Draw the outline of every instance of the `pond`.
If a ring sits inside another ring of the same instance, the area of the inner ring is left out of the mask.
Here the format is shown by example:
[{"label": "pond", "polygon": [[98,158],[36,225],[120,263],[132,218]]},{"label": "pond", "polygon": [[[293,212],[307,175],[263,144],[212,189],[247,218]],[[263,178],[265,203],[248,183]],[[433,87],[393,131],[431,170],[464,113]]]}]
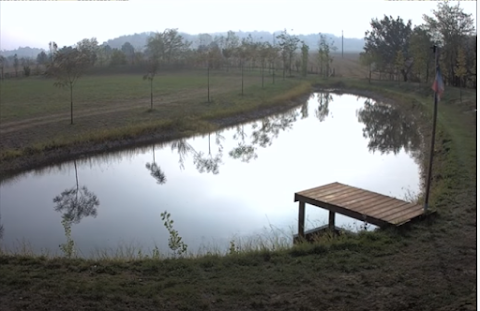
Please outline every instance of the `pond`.
[{"label": "pond", "polygon": [[[298,205],[293,201],[295,192],[337,181],[346,184],[402,199],[407,195],[420,193],[420,156],[419,147],[422,143],[415,118],[399,108],[357,96],[328,93],[315,93],[302,105],[287,112],[201,136],[85,158],[21,174],[15,178],[3,181],[0,187],[0,212],[3,229],[2,246],[7,249],[14,249],[26,244],[36,253],[49,249],[54,254],[66,239],[62,219],[66,218],[72,223],[71,235],[82,255],[87,257],[99,250],[113,250],[120,245],[134,245],[149,249],[157,245],[161,252],[168,253],[168,233],[159,214],[167,210],[174,221],[173,227],[193,252],[214,247],[225,249],[233,238],[261,236],[267,233],[283,234],[289,238],[297,231]],[[328,223],[328,211],[307,204],[306,230]],[[336,225],[354,229],[362,227],[362,223],[337,214]]]}]

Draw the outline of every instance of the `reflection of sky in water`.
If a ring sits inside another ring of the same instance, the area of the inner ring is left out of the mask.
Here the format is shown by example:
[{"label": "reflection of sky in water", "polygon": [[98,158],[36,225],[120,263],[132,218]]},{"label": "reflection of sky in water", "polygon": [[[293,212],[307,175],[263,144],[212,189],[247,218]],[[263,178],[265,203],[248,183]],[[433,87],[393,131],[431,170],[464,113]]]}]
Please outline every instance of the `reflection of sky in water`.
[{"label": "reflection of sky in water", "polygon": [[[209,135],[185,140],[194,150],[185,156],[184,169],[180,169],[178,151],[171,148],[171,143],[155,146],[155,161],[166,176],[166,183],[159,186],[145,165],[153,162],[153,147],[89,159],[77,160],[79,185],[88,187],[100,200],[97,218],[86,217],[72,227],[72,235],[79,248],[88,254],[95,247],[114,247],[120,243],[136,242],[150,248],[154,240],[163,250],[167,250],[168,235],[159,214],[166,210],[171,213],[175,228],[193,251],[203,244],[224,245],[231,237],[255,234],[272,225],[289,233],[297,227],[298,207],[293,201],[295,192],[336,181],[403,199],[406,189],[419,192],[419,169],[413,158],[402,149],[395,155],[391,153],[370,152],[367,147],[369,140],[362,136],[363,123],[359,123],[355,112],[364,103],[349,95],[334,95],[328,107],[329,113],[321,123],[316,113],[319,104],[316,98],[310,98],[308,107],[309,117],[301,119],[301,107],[292,111],[298,115],[289,130],[280,130],[276,138],[269,134],[271,146],[264,147],[253,145],[257,158],[247,163],[231,157],[228,153],[239,145],[241,138],[232,138],[240,127],[221,131],[221,148],[216,142],[216,133],[210,135],[211,155],[214,159],[222,148],[218,174],[199,173],[194,160],[196,152],[209,159]],[[66,242],[59,212],[54,212],[52,199],[64,190],[75,186],[75,170],[72,162],[40,173],[28,173],[0,186],[0,211],[5,229],[3,242],[8,246],[24,237],[36,250],[47,248],[56,251],[59,244]],[[328,219],[328,211],[307,205],[307,229],[326,223]],[[361,226],[359,222],[337,214],[337,226]],[[247,135],[244,144],[252,146],[252,123],[242,126]],[[262,129],[261,121],[257,121],[255,131]],[[273,122],[279,123],[281,118],[275,117]]]}]

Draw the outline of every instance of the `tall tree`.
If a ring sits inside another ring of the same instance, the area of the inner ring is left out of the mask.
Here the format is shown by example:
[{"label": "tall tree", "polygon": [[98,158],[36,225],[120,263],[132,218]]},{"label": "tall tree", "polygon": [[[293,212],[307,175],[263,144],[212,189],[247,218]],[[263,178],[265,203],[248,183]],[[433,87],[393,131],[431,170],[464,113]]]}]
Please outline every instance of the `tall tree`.
[{"label": "tall tree", "polygon": [[237,48],[236,55],[240,61],[241,73],[241,94],[243,97],[244,93],[244,68],[248,55],[248,43],[246,39],[242,40],[242,44]]},{"label": "tall tree", "polygon": [[369,72],[368,79],[369,83],[371,83],[371,79],[372,71],[374,70],[375,66],[375,56],[370,52],[361,52],[360,55],[360,64],[368,68]]},{"label": "tall tree", "polygon": [[113,49],[110,58],[110,66],[117,66],[126,65],[127,63],[127,59],[125,54],[121,51],[117,49]]},{"label": "tall tree", "polygon": [[51,41],[50,43],[49,41],[49,53],[48,58],[49,56],[49,61],[52,62],[53,60],[54,54],[57,52],[58,48],[57,44],[55,42]]},{"label": "tall tree", "polygon": [[301,49],[302,53],[302,61],[301,59],[302,67],[302,76],[305,77],[307,76],[308,60],[308,56],[309,48],[308,44],[307,46],[303,40]]},{"label": "tall tree", "polygon": [[276,67],[276,63],[279,57],[280,49],[280,47],[275,45],[270,45],[268,48],[268,59],[270,64],[272,75],[272,84],[275,84],[275,78],[276,70],[275,72]]},{"label": "tall tree", "polygon": [[206,46],[210,45],[213,41],[213,39],[211,35],[206,33],[202,33],[198,35],[198,46]]},{"label": "tall tree", "polygon": [[18,72],[19,62],[17,54],[14,54],[13,60],[13,64],[15,71],[15,76],[18,77]]},{"label": "tall tree", "polygon": [[113,52],[112,48],[108,45],[104,44],[104,45],[98,47],[97,52],[97,61],[100,66],[108,65],[109,63],[111,66],[111,57]]},{"label": "tall tree", "polygon": [[1,71],[0,80],[3,80],[4,78],[4,69],[6,61],[6,58],[4,56],[0,55],[0,69]]},{"label": "tall tree", "polygon": [[150,83],[150,91],[151,105],[150,109],[152,112],[153,108],[153,82],[156,75],[158,71],[159,65],[158,60],[154,57],[151,56],[148,63],[148,70],[147,74],[143,76],[143,79],[149,81]]},{"label": "tall tree", "polygon": [[327,35],[319,34],[320,38],[318,44],[318,61],[320,69],[320,75],[324,74],[325,78],[330,76],[330,66],[333,61],[332,52],[336,50],[335,49],[333,40],[329,42],[326,36]]},{"label": "tall tree", "polygon": [[395,67],[396,79],[398,79],[398,75],[402,74],[402,71],[404,67],[404,61],[405,63],[404,57],[402,51],[399,50],[397,53],[397,55],[395,61]]},{"label": "tall tree", "polygon": [[465,82],[464,80],[467,73],[467,65],[466,56],[465,52],[462,47],[458,47],[457,57],[457,61],[455,69],[455,73],[456,77],[460,80],[459,87],[464,87]]},{"label": "tall tree", "polygon": [[43,51],[41,52],[37,55],[36,60],[39,65],[44,65],[48,62],[48,58],[47,54]]},{"label": "tall tree", "polygon": [[130,64],[133,65],[135,61],[135,50],[132,44],[128,42],[126,42],[122,45],[121,50]]},{"label": "tall tree", "polygon": [[77,47],[65,47],[55,52],[52,63],[48,67],[48,74],[56,78],[54,85],[62,88],[67,87],[70,91],[71,124],[73,124],[73,90],[75,85],[79,78],[83,75],[85,71],[93,65],[95,59],[92,55],[95,51],[81,46],[79,43]]},{"label": "tall tree", "polygon": [[228,72],[231,65],[230,60],[234,55],[239,45],[239,39],[233,31],[228,31],[227,36],[225,40],[225,45],[223,51],[222,49],[222,53],[226,60],[227,68],[227,72]]},{"label": "tall tree", "polygon": [[460,87],[460,100],[462,103],[462,92],[461,88],[464,87],[465,83],[465,78],[467,74],[467,67],[466,56],[464,51],[462,47],[458,47],[457,59],[457,63],[455,69],[455,74],[457,78],[458,78],[460,82],[458,86]]},{"label": "tall tree", "polygon": [[413,59],[413,64],[412,71],[415,76],[421,81],[429,82],[430,73],[433,67],[433,60],[432,56],[431,47],[433,44],[432,39],[425,28],[421,26],[418,26],[413,29],[409,42],[409,52]]},{"label": "tall tree", "polygon": [[285,74],[288,69],[290,77],[291,75],[292,63],[294,58],[295,52],[297,49],[300,39],[294,35],[289,35],[286,29],[280,34],[276,37],[279,41],[279,45],[281,49],[282,53],[283,67],[283,76],[285,79]]},{"label": "tall tree", "polygon": [[97,52],[99,48],[98,46],[98,42],[96,38],[92,38],[90,39],[84,39],[80,41],[76,44],[76,49],[78,49],[81,54],[88,58],[90,64],[88,65],[92,66],[94,65],[97,59]]},{"label": "tall tree", "polygon": [[158,65],[173,65],[173,61],[178,61],[188,48],[190,45],[190,43],[185,41],[183,37],[179,34],[177,29],[166,29],[161,33],[156,33],[149,37],[147,41],[146,49],[146,53],[151,59],[154,58],[158,63]]},{"label": "tall tree", "polygon": [[476,87],[476,73],[477,61],[477,57],[475,52],[475,56],[474,56],[472,65],[469,70],[474,79],[473,84],[475,89]]},{"label": "tall tree", "polygon": [[446,76],[447,84],[456,85],[458,80],[455,74],[455,69],[457,61],[458,47],[463,45],[465,40],[470,36],[474,34],[475,30],[473,19],[471,14],[464,13],[459,2],[457,5],[451,6],[446,2],[439,2],[436,10],[433,11],[433,17],[425,15],[423,17],[427,28],[436,43],[442,47],[441,51],[444,64],[441,64],[444,69],[441,73]]},{"label": "tall tree", "polygon": [[377,60],[377,68],[382,71],[389,73],[391,78],[392,78],[395,73],[396,61],[399,50],[402,53],[404,61],[404,65],[401,71],[405,82],[406,81],[411,67],[411,61],[408,49],[408,44],[411,33],[412,32],[410,19],[405,25],[404,20],[399,17],[395,18],[384,16],[383,20],[373,19],[370,24],[373,29],[365,32],[365,43],[364,50],[376,56]]},{"label": "tall tree", "polygon": [[261,66],[262,87],[263,89],[264,87],[264,83],[265,71],[269,54],[269,49],[270,51],[271,47],[270,43],[266,42],[264,42],[260,44],[259,49],[259,55]]}]

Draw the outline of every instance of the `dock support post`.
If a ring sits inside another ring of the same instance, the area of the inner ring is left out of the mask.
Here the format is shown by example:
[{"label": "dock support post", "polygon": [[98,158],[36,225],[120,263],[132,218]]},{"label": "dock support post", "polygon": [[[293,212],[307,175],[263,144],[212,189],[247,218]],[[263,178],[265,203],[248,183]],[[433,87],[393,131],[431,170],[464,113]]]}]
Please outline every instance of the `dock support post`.
[{"label": "dock support post", "polygon": [[334,232],[335,230],[335,213],[331,211],[329,211],[329,222],[328,226],[330,231]]},{"label": "dock support post", "polygon": [[304,231],[305,219],[305,202],[299,201],[299,209],[298,228],[298,236],[300,239],[304,239],[305,237]]}]

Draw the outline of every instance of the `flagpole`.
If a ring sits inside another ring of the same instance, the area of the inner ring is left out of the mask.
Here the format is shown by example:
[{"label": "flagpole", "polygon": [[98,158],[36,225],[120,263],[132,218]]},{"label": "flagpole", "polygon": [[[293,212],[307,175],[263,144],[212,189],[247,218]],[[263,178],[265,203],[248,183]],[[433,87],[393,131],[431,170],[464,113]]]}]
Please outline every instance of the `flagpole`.
[{"label": "flagpole", "polygon": [[[426,182],[425,198],[424,203],[424,212],[427,212],[429,199],[430,187],[432,171],[434,151],[435,136],[436,130],[437,109],[438,97],[438,89],[434,94],[434,104],[433,123],[431,141],[430,155],[428,171]],[[438,47],[434,45],[433,47],[435,60],[435,79],[437,79],[438,69]]]}]

